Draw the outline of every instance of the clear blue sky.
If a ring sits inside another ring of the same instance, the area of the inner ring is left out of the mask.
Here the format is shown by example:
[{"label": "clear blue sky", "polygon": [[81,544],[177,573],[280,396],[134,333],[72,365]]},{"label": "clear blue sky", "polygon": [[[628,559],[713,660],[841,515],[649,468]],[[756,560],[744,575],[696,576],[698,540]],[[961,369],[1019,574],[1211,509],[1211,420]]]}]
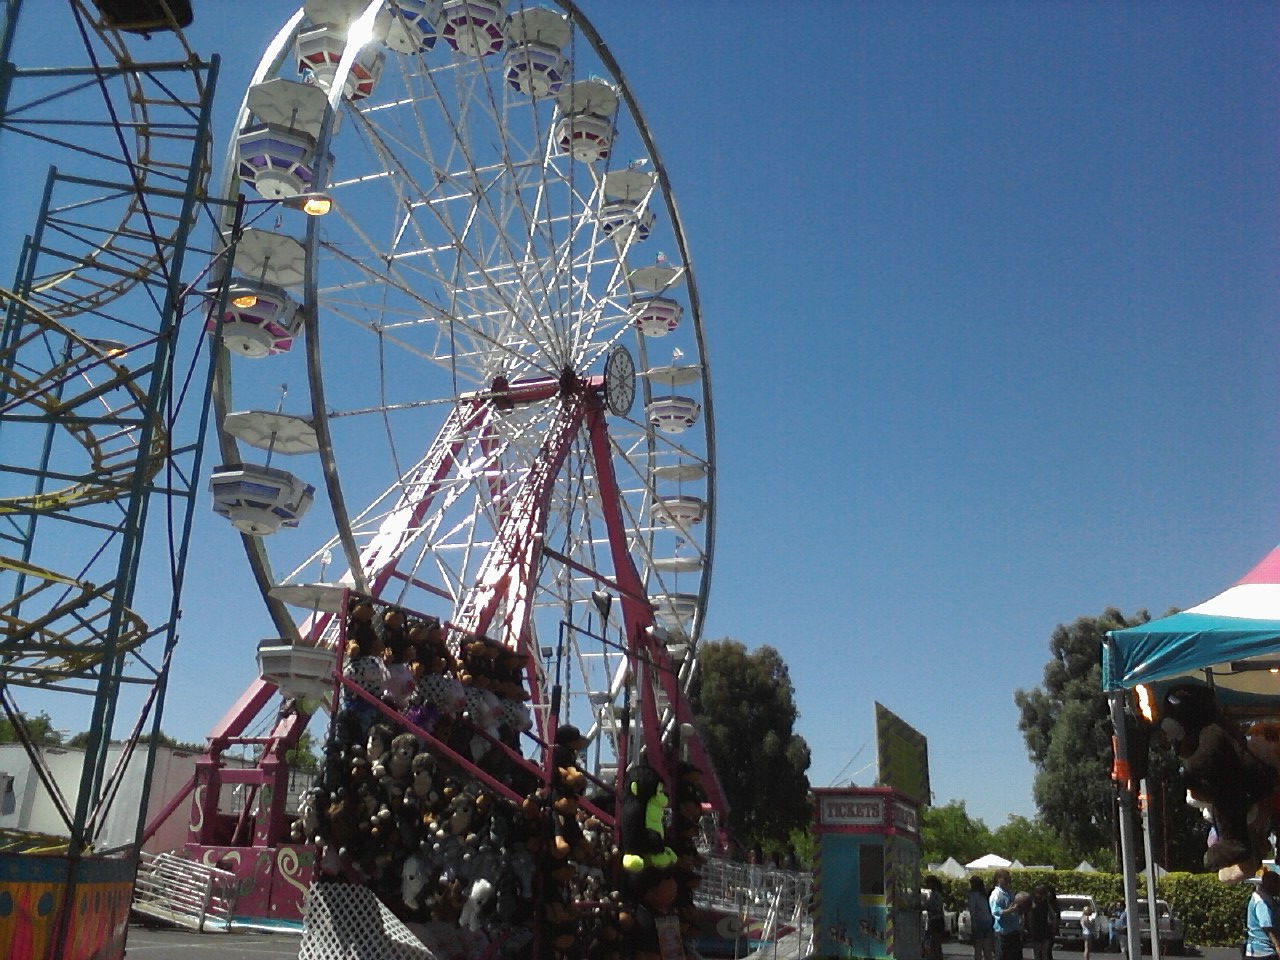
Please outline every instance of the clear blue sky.
[{"label": "clear blue sky", "polygon": [[[872,704],[877,699],[928,735],[936,803],[959,798],[992,827],[1035,808],[1012,692],[1039,683],[1053,626],[1115,605],[1127,613],[1194,604],[1229,584],[1279,541],[1277,298],[1280,276],[1280,7],[1272,3],[924,3],[580,2],[615,54],[659,143],[689,237],[709,342],[719,458],[718,536],[707,636],[776,646],[791,667],[815,785],[874,779]],[[255,641],[269,632],[229,527],[203,509],[166,729],[181,739],[200,739],[252,677]],[[191,35],[198,51],[225,56],[217,115],[223,140],[255,58],[291,7],[271,0],[203,0]],[[0,137],[0,167],[10,210],[3,237],[27,230],[35,213],[13,215],[42,178]],[[17,60],[32,65],[31,43],[49,41],[25,23]]]}]

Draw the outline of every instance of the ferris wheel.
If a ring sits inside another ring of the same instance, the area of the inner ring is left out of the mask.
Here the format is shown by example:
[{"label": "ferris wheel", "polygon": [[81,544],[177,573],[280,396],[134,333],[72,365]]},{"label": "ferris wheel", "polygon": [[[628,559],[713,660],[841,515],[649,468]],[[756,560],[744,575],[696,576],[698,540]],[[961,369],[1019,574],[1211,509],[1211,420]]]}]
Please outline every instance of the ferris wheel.
[{"label": "ferris wheel", "polygon": [[[697,742],[682,695],[695,667],[711,574],[714,522],[714,424],[700,308],[686,241],[664,165],[629,88],[607,47],[572,1],[542,6],[484,0],[397,0],[385,3],[310,0],[272,41],[246,94],[229,157],[225,196],[254,198],[237,208],[227,303],[209,323],[226,348],[215,398],[222,462],[211,480],[216,509],[234,523],[281,636],[295,647],[324,649],[337,642],[336,586],[438,617],[460,636],[486,636],[524,654],[535,729],[546,730],[551,715],[582,728],[598,773],[626,767],[644,740]],[[329,200],[333,208],[322,218],[293,213],[302,200]]]}]

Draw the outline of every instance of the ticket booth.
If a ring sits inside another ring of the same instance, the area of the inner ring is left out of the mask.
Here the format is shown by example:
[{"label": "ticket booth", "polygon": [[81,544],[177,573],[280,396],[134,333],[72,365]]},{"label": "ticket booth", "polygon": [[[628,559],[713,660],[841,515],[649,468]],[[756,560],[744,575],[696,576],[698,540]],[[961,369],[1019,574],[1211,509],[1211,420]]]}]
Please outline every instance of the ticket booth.
[{"label": "ticket booth", "polygon": [[922,953],[921,909],[918,896],[920,848],[918,803],[891,787],[815,789],[815,825],[817,858],[814,877],[814,958],[894,958],[920,960]]}]

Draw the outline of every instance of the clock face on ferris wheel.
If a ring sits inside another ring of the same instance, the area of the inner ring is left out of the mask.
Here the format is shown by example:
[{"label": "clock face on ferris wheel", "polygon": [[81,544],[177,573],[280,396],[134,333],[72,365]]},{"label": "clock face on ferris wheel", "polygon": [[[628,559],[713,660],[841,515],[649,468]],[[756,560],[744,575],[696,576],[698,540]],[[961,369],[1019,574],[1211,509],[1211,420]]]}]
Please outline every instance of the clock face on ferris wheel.
[{"label": "clock face on ferris wheel", "polygon": [[604,377],[605,400],[609,410],[617,416],[623,417],[629,414],[633,405],[636,391],[635,380],[636,371],[634,359],[626,348],[620,345],[611,351],[606,362]]}]

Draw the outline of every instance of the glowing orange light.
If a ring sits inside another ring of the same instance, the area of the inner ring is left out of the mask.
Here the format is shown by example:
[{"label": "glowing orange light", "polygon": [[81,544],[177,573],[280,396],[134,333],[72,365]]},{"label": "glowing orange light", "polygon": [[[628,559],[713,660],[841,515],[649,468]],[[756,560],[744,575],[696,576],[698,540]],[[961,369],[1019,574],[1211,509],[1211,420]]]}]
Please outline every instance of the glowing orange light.
[{"label": "glowing orange light", "polygon": [[1134,688],[1138,710],[1143,719],[1149,723],[1154,722],[1155,716],[1155,709],[1150,688],[1144,684],[1139,684]]},{"label": "glowing orange light", "polygon": [[327,214],[332,209],[332,202],[329,197],[321,195],[307,197],[302,206],[302,211],[309,216],[321,216]]},{"label": "glowing orange light", "polygon": [[232,305],[240,309],[247,309],[256,305],[258,301],[258,297],[253,294],[245,294],[232,299]]}]

